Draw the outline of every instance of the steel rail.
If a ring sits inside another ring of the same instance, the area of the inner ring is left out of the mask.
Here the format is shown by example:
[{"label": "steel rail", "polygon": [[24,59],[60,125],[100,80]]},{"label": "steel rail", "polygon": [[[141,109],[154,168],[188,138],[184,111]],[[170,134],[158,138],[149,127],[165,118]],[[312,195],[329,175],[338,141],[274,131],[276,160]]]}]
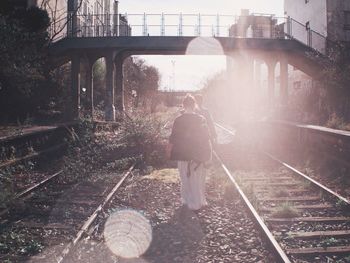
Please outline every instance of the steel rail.
[{"label": "steel rail", "polygon": [[232,135],[235,136],[235,132],[232,131],[219,124],[215,122],[215,125],[220,128]]},{"label": "steel rail", "polygon": [[344,202],[349,205],[350,205],[350,200],[340,195],[334,191],[323,185],[305,174],[288,164],[269,153],[265,151],[262,151],[262,152],[273,160],[279,163],[294,173],[301,176],[313,184],[319,187],[326,192],[336,197],[340,200]]},{"label": "steel rail", "polygon": [[136,164],[135,162],[124,174],[117,184],[116,184],[103,201],[85,222],[78,232],[73,240],[65,247],[57,261],[57,263],[61,263],[64,262],[65,258],[70,254],[72,250],[77,244],[88,230],[97,217],[98,215],[109,202],[123,183],[130,174],[132,174],[132,170],[133,170]]},{"label": "steel rail", "polygon": [[[271,159],[279,163],[294,173],[302,177],[313,184],[319,187],[324,191],[334,196],[345,203],[349,205],[350,205],[350,200],[344,197],[332,190],[313,179],[302,172],[298,170],[292,166],[281,160],[269,153],[265,151],[262,150],[260,151]],[[219,124],[215,123],[217,127],[218,127],[226,131],[232,135],[234,135],[234,133],[228,129]]]},{"label": "steel rail", "polygon": [[253,217],[255,221],[255,222],[260,228],[274,251],[273,251],[279,262],[287,263],[291,263],[291,262],[288,257],[280,246],[267,227],[261,217],[260,217],[255,209],[236,181],[235,179],[229,170],[222,161],[218,155],[214,151],[214,155],[229,178],[234,185],[236,189],[239,193],[240,197],[248,208],[249,211]]}]

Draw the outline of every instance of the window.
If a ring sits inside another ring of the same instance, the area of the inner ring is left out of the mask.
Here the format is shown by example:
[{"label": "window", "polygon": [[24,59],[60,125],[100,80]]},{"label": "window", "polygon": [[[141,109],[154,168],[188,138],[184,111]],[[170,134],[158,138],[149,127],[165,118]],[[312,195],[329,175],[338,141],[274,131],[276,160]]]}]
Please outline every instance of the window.
[{"label": "window", "polygon": [[344,11],[344,29],[346,30],[350,30],[350,11]]}]

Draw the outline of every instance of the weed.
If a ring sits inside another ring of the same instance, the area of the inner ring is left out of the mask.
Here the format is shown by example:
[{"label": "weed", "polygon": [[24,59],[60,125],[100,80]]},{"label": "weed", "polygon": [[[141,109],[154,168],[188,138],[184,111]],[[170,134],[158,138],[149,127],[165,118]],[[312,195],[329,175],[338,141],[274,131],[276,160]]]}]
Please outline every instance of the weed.
[{"label": "weed", "polygon": [[27,244],[20,249],[20,253],[24,255],[32,255],[38,253],[42,251],[43,247],[40,243],[34,240],[30,240]]},{"label": "weed", "polygon": [[342,210],[346,210],[350,209],[350,205],[341,199],[338,199],[336,203],[336,207]]},{"label": "weed", "polygon": [[349,124],[345,122],[344,118],[338,116],[335,112],[331,114],[326,124],[327,127],[337,129],[345,130],[349,130]]},{"label": "weed", "polygon": [[336,238],[332,237],[330,238],[328,238],[324,240],[320,241],[319,245],[321,246],[319,247],[328,247],[336,245],[338,242],[338,240]]},{"label": "weed", "polygon": [[350,256],[348,256],[344,258],[345,262],[350,262]]},{"label": "weed", "polygon": [[315,173],[313,169],[307,167],[307,168],[304,169],[304,173],[309,176],[311,177],[314,176]]},{"label": "weed", "polygon": [[0,252],[3,253],[18,253],[22,255],[33,255],[37,253],[42,251],[43,247],[43,245],[39,242],[30,238],[27,232],[21,233],[16,232],[14,231],[10,231],[12,232],[5,233],[1,235],[2,242],[0,244]]},{"label": "weed", "polygon": [[0,252],[1,254],[5,254],[8,253],[8,252],[10,249],[8,245],[4,243],[1,243],[0,241]]},{"label": "weed", "polygon": [[253,206],[257,209],[258,209],[259,203],[259,201],[256,195],[255,190],[253,183],[249,183],[241,185],[242,192],[243,191]]},{"label": "weed", "polygon": [[282,218],[291,218],[299,216],[300,213],[289,203],[287,202],[285,203],[283,203],[278,207],[276,209],[272,214],[273,217]]},{"label": "weed", "polygon": [[310,181],[305,180],[300,183],[300,188],[307,190],[311,189],[312,185]]},{"label": "weed", "polygon": [[288,191],[284,189],[281,189],[277,191],[273,194],[274,196],[275,197],[286,197],[290,195]]}]

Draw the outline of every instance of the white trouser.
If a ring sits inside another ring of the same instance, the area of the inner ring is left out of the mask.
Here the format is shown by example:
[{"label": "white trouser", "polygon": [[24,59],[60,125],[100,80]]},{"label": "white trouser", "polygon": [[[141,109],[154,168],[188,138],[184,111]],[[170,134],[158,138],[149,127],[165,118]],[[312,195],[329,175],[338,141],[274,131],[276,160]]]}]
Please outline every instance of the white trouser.
[{"label": "white trouser", "polygon": [[188,206],[189,209],[194,210],[198,210],[203,206],[207,205],[205,194],[205,169],[201,163],[199,166],[195,163],[190,163],[190,171],[188,171],[188,163],[190,162],[184,161],[178,161],[178,167],[181,180],[181,195],[182,203]]}]

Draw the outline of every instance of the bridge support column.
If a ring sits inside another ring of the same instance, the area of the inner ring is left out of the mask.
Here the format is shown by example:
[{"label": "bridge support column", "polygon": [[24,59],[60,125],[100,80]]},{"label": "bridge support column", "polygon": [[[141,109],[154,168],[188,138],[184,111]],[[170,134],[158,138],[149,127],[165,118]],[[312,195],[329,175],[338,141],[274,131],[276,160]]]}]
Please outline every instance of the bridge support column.
[{"label": "bridge support column", "polygon": [[87,109],[92,118],[93,118],[94,107],[93,92],[93,67],[94,61],[90,59],[88,59],[86,66],[86,83],[87,101]]},{"label": "bridge support column", "polygon": [[287,105],[288,101],[288,62],[286,58],[282,58],[280,61],[280,99],[281,105]]},{"label": "bridge support column", "polygon": [[80,115],[80,59],[79,55],[76,55],[72,57],[71,62],[71,95],[69,119],[74,120],[79,119]]},{"label": "bridge support column", "polygon": [[248,87],[247,87],[249,92],[252,93],[254,86],[254,61],[255,61],[253,57],[248,56],[245,63],[246,65],[246,79],[245,81]]},{"label": "bridge support column", "polygon": [[254,71],[254,80],[255,92],[258,92],[261,88],[261,62],[259,60],[255,60]]},{"label": "bridge support column", "polygon": [[109,54],[105,57],[106,65],[106,91],[105,104],[106,102],[105,109],[105,117],[106,121],[115,121],[115,116],[114,95],[114,74],[115,72],[113,60],[113,53]]},{"label": "bridge support column", "polygon": [[122,55],[123,54],[118,54],[115,59],[115,66],[116,72],[115,76],[116,92],[116,106],[118,111],[122,112],[125,110],[124,99],[124,95],[123,76],[123,63],[124,59]]},{"label": "bridge support column", "polygon": [[267,64],[268,72],[268,99],[271,106],[274,101],[275,91],[275,73],[276,61],[270,61],[265,64]]}]

